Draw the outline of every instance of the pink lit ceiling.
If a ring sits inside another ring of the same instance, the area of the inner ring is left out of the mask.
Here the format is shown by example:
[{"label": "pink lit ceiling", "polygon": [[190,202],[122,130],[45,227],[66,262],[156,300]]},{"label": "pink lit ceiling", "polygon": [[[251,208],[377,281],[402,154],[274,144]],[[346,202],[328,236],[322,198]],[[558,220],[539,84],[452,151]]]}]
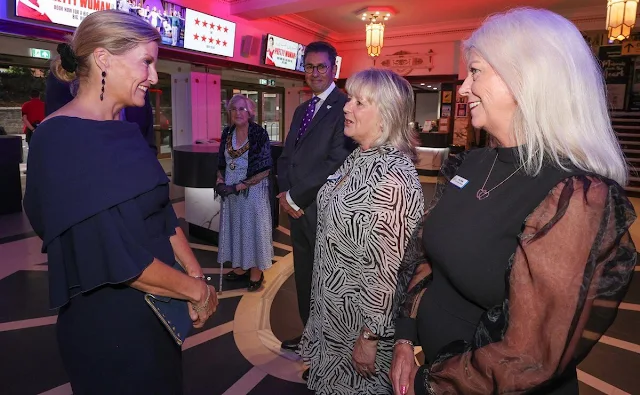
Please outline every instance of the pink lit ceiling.
[{"label": "pink lit ceiling", "polygon": [[391,6],[396,10],[396,14],[388,23],[388,27],[420,28],[430,24],[443,24],[456,21],[477,22],[492,13],[502,11],[517,6],[526,6],[546,8],[557,12],[569,18],[578,15],[591,15],[604,17],[606,9],[606,0],[405,0],[371,0],[367,1],[355,0],[226,0],[230,5],[231,13],[249,20],[273,17],[281,17],[302,25],[309,21],[309,25],[324,30],[318,33],[337,38],[363,31],[363,22],[354,15],[359,10],[371,6]]}]

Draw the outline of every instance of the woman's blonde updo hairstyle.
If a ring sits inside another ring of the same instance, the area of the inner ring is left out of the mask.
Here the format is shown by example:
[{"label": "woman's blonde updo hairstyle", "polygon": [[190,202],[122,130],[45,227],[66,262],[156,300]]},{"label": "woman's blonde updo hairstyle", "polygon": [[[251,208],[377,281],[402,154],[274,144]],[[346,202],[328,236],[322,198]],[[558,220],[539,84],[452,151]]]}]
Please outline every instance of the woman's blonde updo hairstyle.
[{"label": "woman's blonde updo hairstyle", "polygon": [[95,12],[87,16],[81,23],[72,36],[68,37],[68,42],[74,55],[77,66],[75,72],[69,72],[63,68],[60,55],[52,61],[50,69],[59,80],[67,82],[88,77],[91,56],[96,48],[103,48],[115,55],[121,55],[141,44],[152,42],[161,42],[161,37],[158,31],[139,17],[132,14],[114,10],[104,10]]}]

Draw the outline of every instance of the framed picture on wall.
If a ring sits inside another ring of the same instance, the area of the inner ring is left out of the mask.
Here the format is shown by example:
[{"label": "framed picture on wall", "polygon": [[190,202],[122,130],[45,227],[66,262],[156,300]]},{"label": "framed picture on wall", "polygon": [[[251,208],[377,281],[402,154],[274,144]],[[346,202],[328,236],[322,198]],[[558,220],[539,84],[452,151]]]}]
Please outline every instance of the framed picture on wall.
[{"label": "framed picture on wall", "polygon": [[448,105],[442,105],[441,108],[441,117],[446,118],[450,116],[451,114],[451,105],[447,104]]},{"label": "framed picture on wall", "polygon": [[465,103],[457,103],[456,106],[456,118],[462,118],[467,117],[467,104]]}]

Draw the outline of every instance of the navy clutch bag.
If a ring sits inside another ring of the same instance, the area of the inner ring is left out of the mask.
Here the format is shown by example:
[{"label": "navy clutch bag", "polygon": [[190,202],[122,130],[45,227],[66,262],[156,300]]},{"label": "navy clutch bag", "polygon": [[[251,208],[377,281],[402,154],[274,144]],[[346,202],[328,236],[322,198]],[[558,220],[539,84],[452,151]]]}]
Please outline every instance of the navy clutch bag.
[{"label": "navy clutch bag", "polygon": [[[187,301],[146,293],[145,300],[172,336],[178,345],[181,346],[193,327],[193,322],[189,315]],[[176,262],[173,266],[174,269],[184,272],[184,270],[180,264]]]}]

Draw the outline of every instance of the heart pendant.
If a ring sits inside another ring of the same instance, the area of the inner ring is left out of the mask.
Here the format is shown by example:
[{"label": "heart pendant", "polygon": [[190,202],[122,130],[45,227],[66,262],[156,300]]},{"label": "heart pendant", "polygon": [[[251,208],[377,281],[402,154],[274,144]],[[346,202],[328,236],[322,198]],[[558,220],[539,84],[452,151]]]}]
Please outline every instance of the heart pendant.
[{"label": "heart pendant", "polygon": [[489,196],[489,192],[487,190],[483,189],[479,189],[476,194],[476,196],[478,200],[482,200],[488,197]]}]

